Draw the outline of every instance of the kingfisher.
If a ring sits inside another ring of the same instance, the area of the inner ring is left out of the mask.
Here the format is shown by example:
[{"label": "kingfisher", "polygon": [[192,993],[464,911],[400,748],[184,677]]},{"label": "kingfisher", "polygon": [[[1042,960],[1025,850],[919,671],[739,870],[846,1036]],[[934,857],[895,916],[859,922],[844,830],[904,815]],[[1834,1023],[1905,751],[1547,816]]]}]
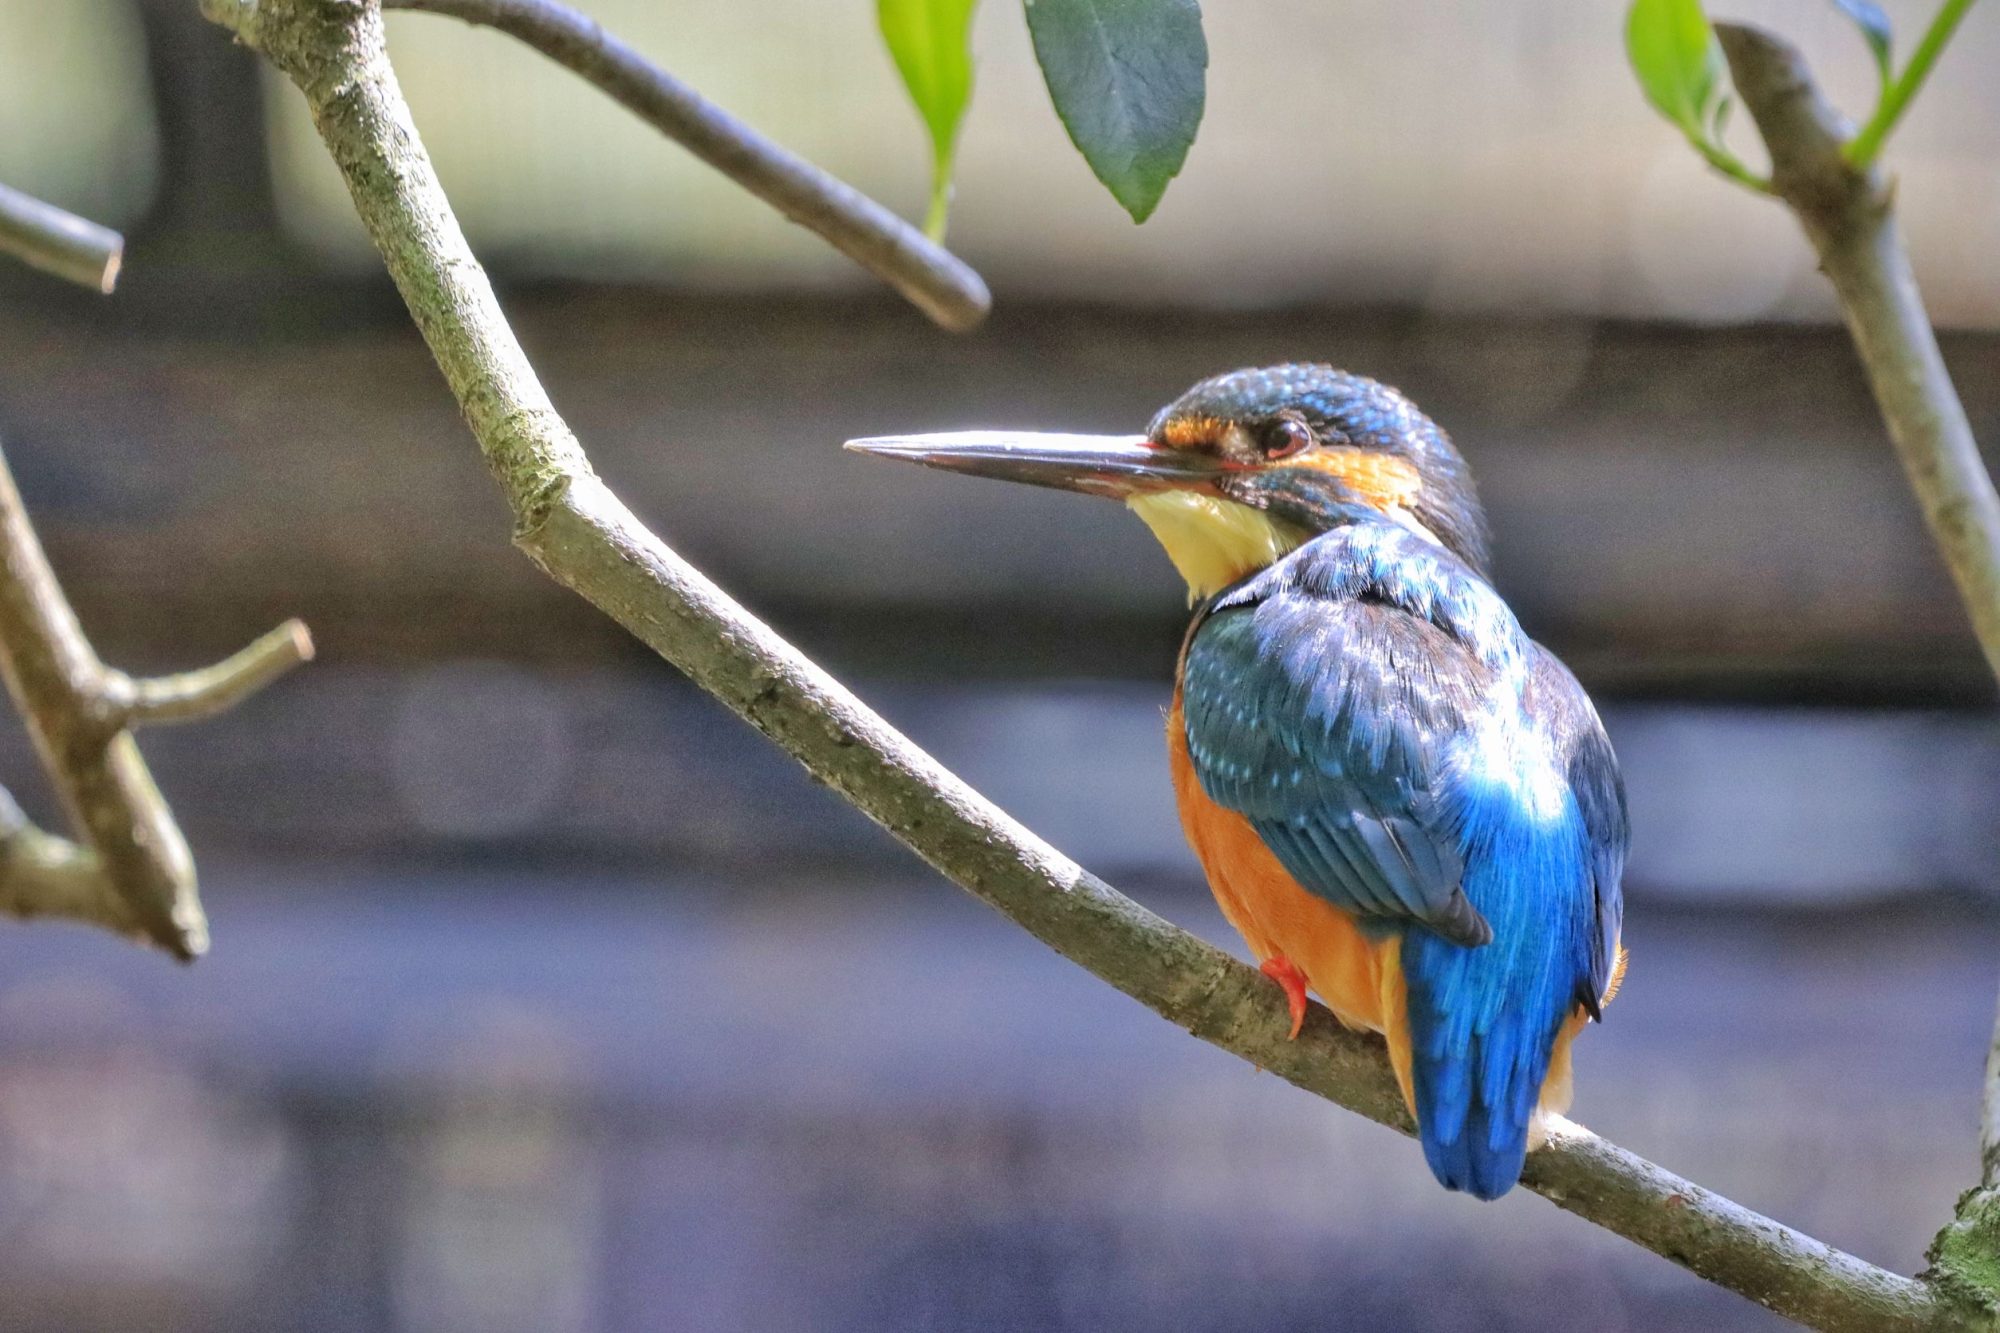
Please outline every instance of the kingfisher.
[{"label": "kingfisher", "polygon": [[1430,1169],[1443,1186],[1489,1200],[1507,1193],[1571,1096],[1571,1041],[1611,998],[1623,973],[1621,877],[1630,835],[1621,773],[1595,708],[1569,669],[1527,635],[1491,581],[1488,530],[1467,464],[1445,432],[1393,387],[1322,364],[1289,364],[1227,373],[1199,382],[1159,412],[1141,437],[978,431],[854,439],[848,449],[934,467],[1119,499],[1148,526],[1187,585],[1193,615],[1179,651],[1166,738],[1179,819],[1222,912],[1285,995],[1295,1039],[1314,990],[1344,1025],[1381,1034]]}]

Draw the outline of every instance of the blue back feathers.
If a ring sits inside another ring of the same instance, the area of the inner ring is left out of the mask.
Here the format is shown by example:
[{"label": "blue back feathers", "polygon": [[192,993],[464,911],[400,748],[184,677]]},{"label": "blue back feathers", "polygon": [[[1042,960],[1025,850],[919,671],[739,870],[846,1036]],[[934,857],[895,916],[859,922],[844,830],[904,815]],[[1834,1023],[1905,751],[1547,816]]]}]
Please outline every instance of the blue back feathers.
[{"label": "blue back feathers", "polygon": [[1439,546],[1385,519],[1362,519],[1330,530],[1213,601],[1191,634],[1183,666],[1183,704],[1189,752],[1206,795],[1245,816],[1299,884],[1353,914],[1367,931],[1402,934],[1420,1136],[1429,1165],[1444,1185],[1490,1199],[1510,1189],[1522,1170],[1530,1121],[1561,1025],[1580,1006],[1593,1014],[1609,978],[1621,914],[1619,881],[1627,839],[1623,792],[1608,742],[1586,696],[1561,663],[1527,638],[1500,597],[1473,568]]}]

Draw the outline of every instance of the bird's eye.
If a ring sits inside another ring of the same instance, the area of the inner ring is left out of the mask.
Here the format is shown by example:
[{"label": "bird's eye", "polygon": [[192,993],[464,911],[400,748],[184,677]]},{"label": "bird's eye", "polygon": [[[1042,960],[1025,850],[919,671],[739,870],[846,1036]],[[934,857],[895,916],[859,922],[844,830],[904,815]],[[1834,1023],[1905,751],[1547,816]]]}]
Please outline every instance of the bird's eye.
[{"label": "bird's eye", "polygon": [[1315,442],[1312,430],[1304,421],[1291,417],[1284,417],[1274,421],[1266,431],[1264,445],[1265,456],[1270,459],[1281,459],[1300,453]]}]

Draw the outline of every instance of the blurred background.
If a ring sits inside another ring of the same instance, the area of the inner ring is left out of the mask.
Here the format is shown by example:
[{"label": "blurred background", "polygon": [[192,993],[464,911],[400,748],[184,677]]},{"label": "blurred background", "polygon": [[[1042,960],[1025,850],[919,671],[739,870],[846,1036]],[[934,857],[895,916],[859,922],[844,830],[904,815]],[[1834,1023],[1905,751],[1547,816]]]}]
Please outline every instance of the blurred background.
[{"label": "blurred background", "polygon": [[[134,671],[211,661],[290,613],[311,622],[321,660],[227,718],[144,741],[203,866],[215,951],[189,970],[76,927],[0,931],[0,1296],[10,1327],[56,1330],[1209,1329],[1771,1329],[1778,1321],[1527,1195],[1484,1206],[1437,1190],[1412,1145],[1190,1040],[957,893],[510,549],[500,497],[356,224],[294,96],[179,0],[0,0],[0,180],[129,232],[124,283],[105,301],[13,267],[0,272],[0,435],[65,584],[103,655]],[[1320,358],[1397,383],[1457,435],[1489,500],[1503,592],[1599,698],[1631,783],[1630,978],[1606,1025],[1580,1044],[1578,1118],[1629,1147],[1868,1259],[1907,1272],[1976,1170],[1975,1112],[2000,947],[2000,737],[1988,678],[1885,442],[1826,289],[1785,213],[1713,178],[1643,104],[1622,61],[1618,5],[1246,0],[1210,7],[1207,123],[1154,221],[1135,230],[1074,156],[1040,86],[1017,6],[985,4],[951,240],[995,287],[991,324],[963,339],[938,333],[821,245],[507,39],[424,16],[390,16],[391,43],[421,130],[539,370],[605,476],[665,537],[950,764],[1085,864],[1231,948],[1172,819],[1159,726],[1184,611],[1179,584],[1142,529],[1114,506],[869,464],[837,449],[852,434],[988,424],[1130,431],[1194,378],[1247,363]],[[863,2],[590,0],[589,12],[762,129],[913,217],[925,198],[926,148]],[[1890,151],[1911,246],[1977,432],[2000,441],[2000,83],[2000,20],[1977,9]],[[1829,4],[1773,0],[1724,6],[1792,33],[1849,108],[1873,97],[1867,51]],[[11,721],[0,776],[44,822],[57,819]],[[1907,42],[1930,6],[1887,3]]]}]

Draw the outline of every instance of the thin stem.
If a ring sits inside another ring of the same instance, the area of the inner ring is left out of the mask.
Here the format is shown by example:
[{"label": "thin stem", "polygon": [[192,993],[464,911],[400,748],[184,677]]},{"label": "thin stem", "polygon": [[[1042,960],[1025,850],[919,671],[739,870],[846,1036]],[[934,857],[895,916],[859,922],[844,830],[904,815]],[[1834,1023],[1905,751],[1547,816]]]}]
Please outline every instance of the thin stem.
[{"label": "thin stem", "polygon": [[0,252],[8,253],[32,266],[107,294],[113,290],[121,267],[124,243],[119,233],[0,184]]},{"label": "thin stem", "polygon": [[1689,136],[1689,142],[1713,168],[1742,185],[1758,193],[1769,195],[1772,191],[1771,181],[1756,175],[1735,156],[1716,144],[1699,137]]},{"label": "thin stem", "polygon": [[1853,166],[1865,168],[1876,160],[1888,136],[1894,129],[1910,103],[1921,88],[1974,0],[1944,0],[1901,74],[1886,86],[1870,120],[1845,148],[1845,157]]},{"label": "thin stem", "polygon": [[[270,58],[299,85],[359,215],[459,402],[517,518],[517,543],[553,578],[583,595],[715,695],[944,874],[1070,959],[1197,1036],[1328,1099],[1407,1133],[1411,1127],[1379,1041],[1345,1031],[1316,1006],[1296,1042],[1277,992],[1260,973],[1161,919],[1074,864],[937,763],[650,533],[593,473],[528,363],[456,221],[400,94],[373,8],[322,0],[205,0],[206,12]],[[1830,1330],[1944,1330],[1970,1325],[1927,1284],[1882,1271],[1729,1202],[1580,1130],[1567,1127],[1532,1159],[1526,1184],[1576,1212],[1780,1312]]]},{"label": "thin stem", "polygon": [[311,660],[315,649],[304,622],[291,618],[230,657],[211,666],[158,678],[135,679],[113,672],[106,688],[129,726],[199,721],[227,710],[296,667]]},{"label": "thin stem", "polygon": [[990,293],[974,271],[934,242],[942,226],[929,238],[877,202],[760,134],[582,14],[554,0],[382,0],[386,8],[436,13],[505,31],[586,80],[713,167],[883,279],[944,328],[963,332],[981,323],[990,308]]},{"label": "thin stem", "polygon": [[945,238],[948,220],[951,191],[951,178],[948,166],[940,166],[934,175],[924,226],[924,235],[935,243],[942,244]]}]

